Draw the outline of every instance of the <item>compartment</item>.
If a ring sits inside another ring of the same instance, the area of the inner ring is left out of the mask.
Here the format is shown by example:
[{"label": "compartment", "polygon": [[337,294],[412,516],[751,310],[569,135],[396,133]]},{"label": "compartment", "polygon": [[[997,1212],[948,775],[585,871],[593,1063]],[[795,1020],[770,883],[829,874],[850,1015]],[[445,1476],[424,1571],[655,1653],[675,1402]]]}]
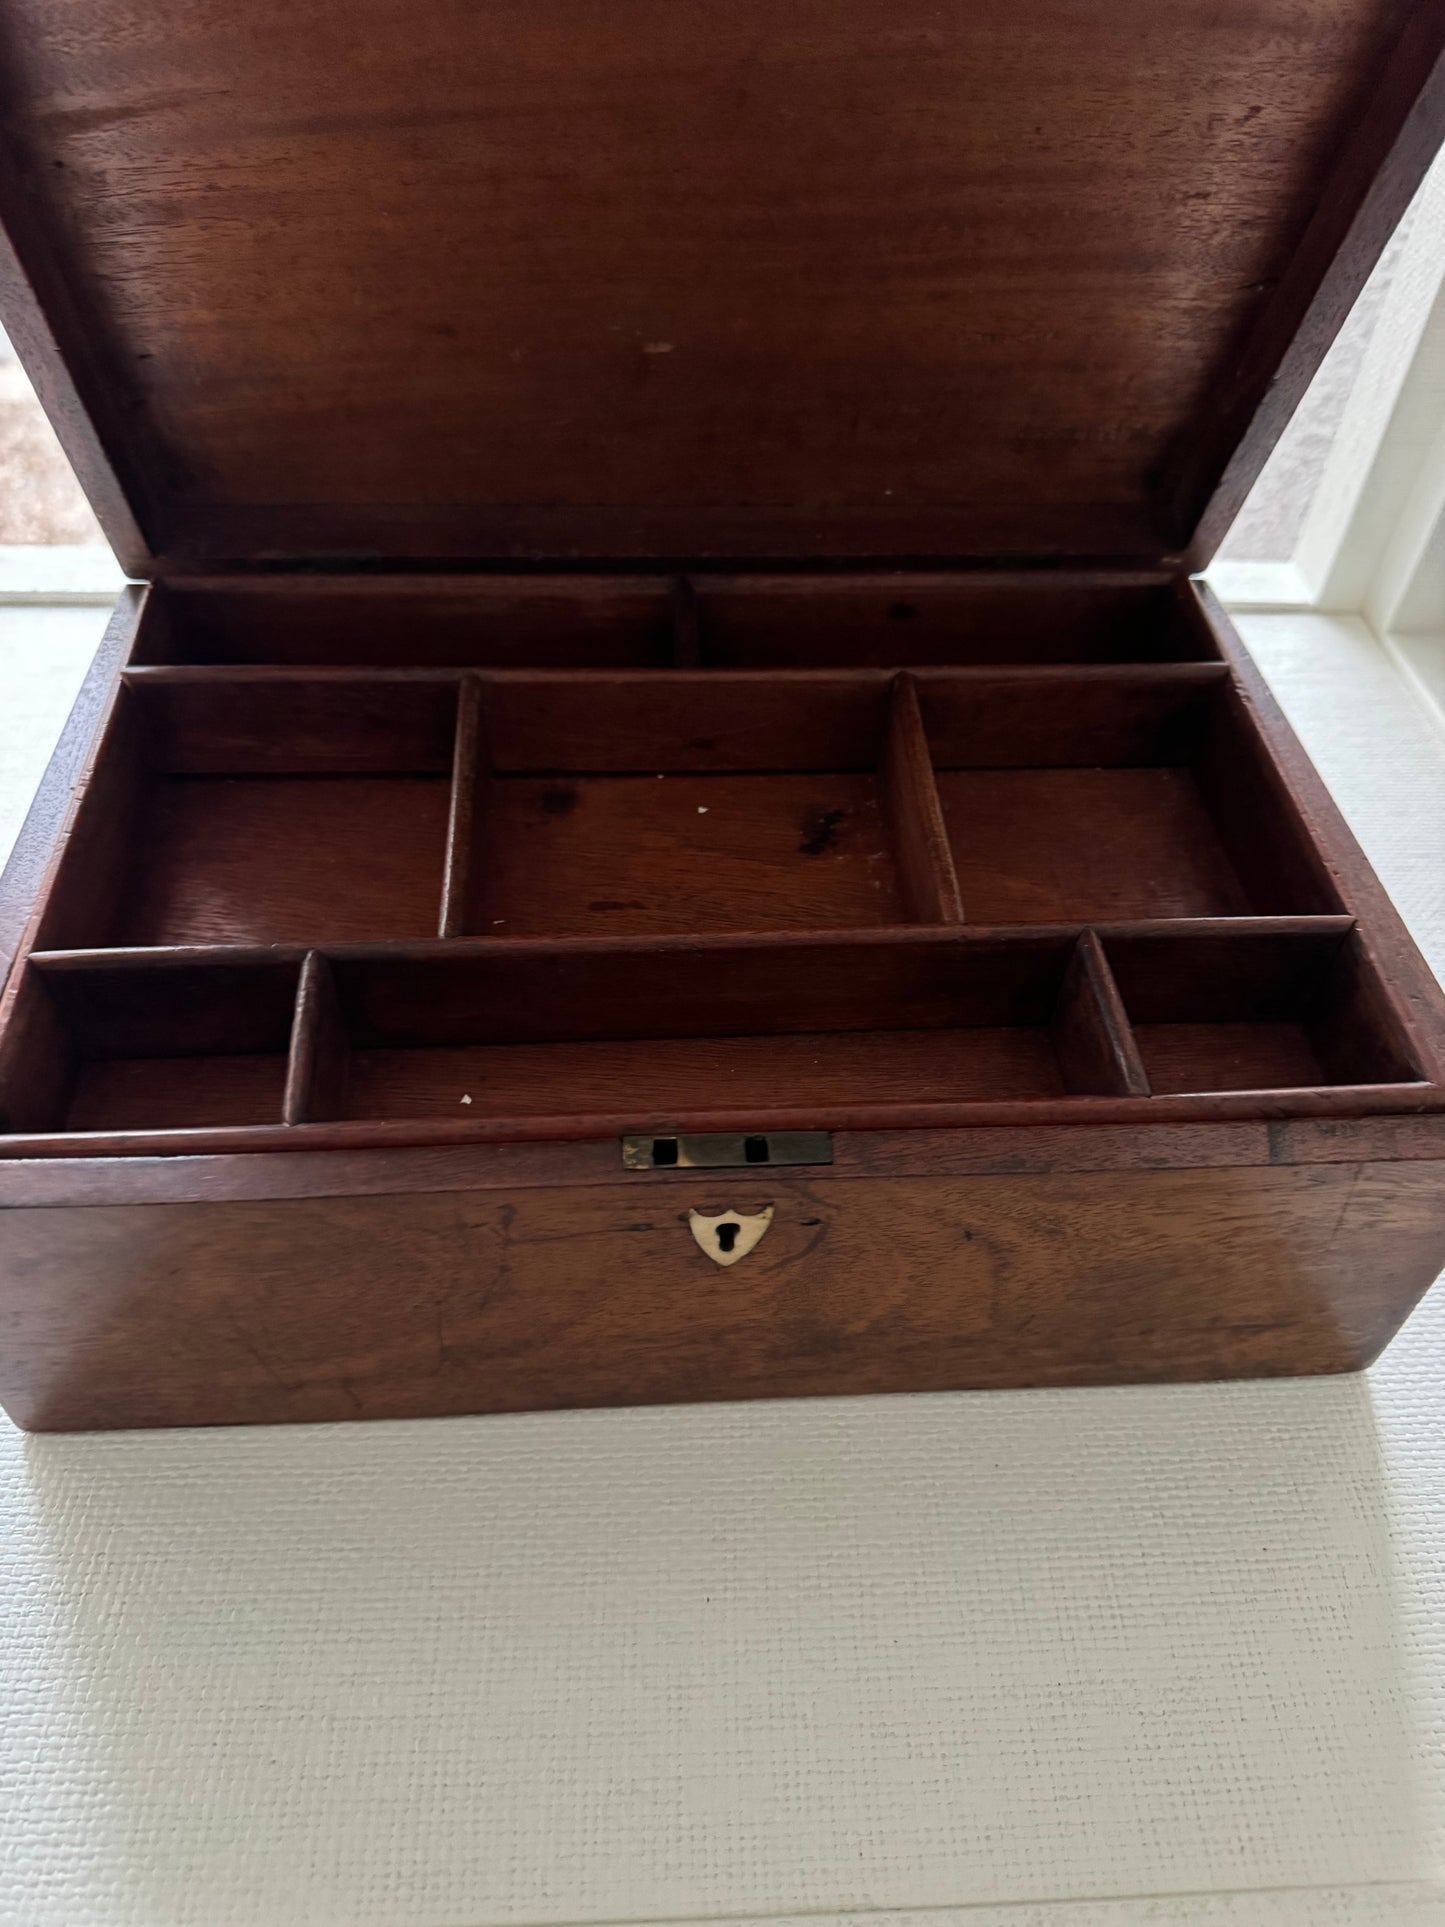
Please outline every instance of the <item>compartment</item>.
[{"label": "compartment", "polygon": [[1123,1094],[1141,1087],[1120,1010],[1095,940],[1054,933],[1020,940],[861,939],[657,947],[521,944],[407,958],[334,956],[319,974],[307,1027],[323,1040],[309,1055],[315,1097],[304,1099],[307,1118],[447,1117],[476,1122],[509,1117],[622,1117],[646,1126],[687,1114],[853,1109],[969,1100],[1042,1099],[1080,1092]]},{"label": "compartment", "polygon": [[899,667],[928,664],[1168,662],[1214,655],[1200,631],[1187,620],[1173,587],[1160,575],[1143,571],[1045,576],[998,572],[881,571],[822,575],[390,576],[233,579],[196,577],[154,590],[135,659],[142,663],[514,668],[699,667]]},{"label": "compartment", "polygon": [[276,672],[208,676],[139,671],[129,673],[40,934],[42,947],[361,940],[434,936],[439,928],[457,710],[456,681],[407,675],[379,678]]},{"label": "compartment", "polygon": [[132,953],[74,968],[31,961],[24,976],[0,1050],[0,1119],[10,1132],[137,1132],[281,1122],[300,962],[261,953],[196,960]]},{"label": "compartment", "polygon": [[660,576],[378,576],[247,579],[199,578],[154,589],[135,658],[140,663],[279,664],[380,668],[665,666],[673,661],[673,605],[669,578]]},{"label": "compartment", "polygon": [[1199,928],[1189,931],[1110,933],[1105,948],[1153,1095],[1383,1085],[1418,1081],[1423,1077],[1357,931],[1228,932]]},{"label": "compartment", "polygon": [[[468,820],[473,844],[447,931],[501,936],[610,935],[870,926],[943,918],[942,896],[917,855],[930,830],[918,820],[931,796],[924,749],[906,691],[892,692],[883,674],[811,674],[489,677],[476,679],[476,771]],[[943,863],[941,830],[931,838]]]},{"label": "compartment", "polygon": [[1185,617],[1169,581],[1143,572],[1039,573],[884,571],[870,574],[696,576],[698,659],[711,666],[876,666],[1147,663],[1198,659],[1215,653]]},{"label": "compartment", "polygon": [[1141,1094],[1143,1079],[1097,938],[1086,932],[1018,937],[936,935],[614,944],[467,943],[332,953],[52,953],[31,959],[0,1056],[0,1107],[9,1133],[165,1131],[180,1128],[432,1119],[482,1126],[544,1124],[555,1135],[661,1126],[678,1117],[907,1115],[920,1104]]},{"label": "compartment", "polygon": [[982,925],[1334,913],[1340,902],[1224,668],[1200,664],[1139,669],[996,672],[984,678],[920,670],[916,678],[941,807],[966,918]]}]

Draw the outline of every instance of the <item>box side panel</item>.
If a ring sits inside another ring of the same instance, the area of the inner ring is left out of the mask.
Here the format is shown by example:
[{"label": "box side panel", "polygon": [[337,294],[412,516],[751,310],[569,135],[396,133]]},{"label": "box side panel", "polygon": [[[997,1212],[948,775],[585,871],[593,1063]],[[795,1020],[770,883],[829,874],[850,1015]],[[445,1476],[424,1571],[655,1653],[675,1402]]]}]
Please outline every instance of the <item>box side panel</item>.
[{"label": "box side panel", "polygon": [[[1445,1263],[1445,1194],[1437,1162],[837,1180],[701,1173],[691,1182],[280,1200],[13,1210],[0,1213],[0,1396],[13,1419],[31,1429],[325,1420],[652,1402],[1336,1372],[1368,1363]],[[763,1238],[735,1266],[720,1268],[695,1239],[689,1213],[761,1215],[773,1207]]]},{"label": "box side panel", "polygon": [[1344,908],[1358,919],[1365,953],[1373,960],[1397,1020],[1426,1075],[1434,1080],[1445,1065],[1445,994],[1230,619],[1211,589],[1202,581],[1187,580],[1180,583],[1180,603],[1186,619],[1205,643],[1211,641],[1232,670],[1242,701],[1255,722],[1268,753],[1267,784],[1275,788],[1335,884]]}]

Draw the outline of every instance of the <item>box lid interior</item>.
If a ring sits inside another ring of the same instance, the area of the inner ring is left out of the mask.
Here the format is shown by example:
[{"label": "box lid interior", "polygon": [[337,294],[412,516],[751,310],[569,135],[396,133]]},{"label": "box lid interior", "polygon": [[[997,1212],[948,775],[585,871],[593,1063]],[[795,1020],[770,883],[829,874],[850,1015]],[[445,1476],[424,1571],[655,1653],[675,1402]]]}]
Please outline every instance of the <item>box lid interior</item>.
[{"label": "box lid interior", "polygon": [[512,560],[1201,562],[1222,533],[1440,140],[1445,6],[1393,0],[960,0],[616,1],[604,7],[552,0],[244,0],[0,0],[4,317],[124,564],[135,574],[260,563],[341,566]]}]

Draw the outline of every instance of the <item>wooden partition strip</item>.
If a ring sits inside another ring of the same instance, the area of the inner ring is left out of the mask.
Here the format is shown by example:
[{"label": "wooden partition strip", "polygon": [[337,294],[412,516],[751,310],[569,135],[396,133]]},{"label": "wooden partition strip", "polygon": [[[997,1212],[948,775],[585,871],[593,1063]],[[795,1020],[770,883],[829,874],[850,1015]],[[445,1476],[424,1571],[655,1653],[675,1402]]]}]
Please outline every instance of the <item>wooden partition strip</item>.
[{"label": "wooden partition strip", "polygon": [[906,671],[894,677],[880,777],[883,804],[899,875],[902,897],[909,919],[925,923],[961,924],[965,914],[936,785],[914,679]]},{"label": "wooden partition strip", "polygon": [[1092,767],[1194,763],[1204,737],[1211,701],[1229,685],[1229,670],[1221,663],[1177,662],[1070,666],[1026,665],[952,669],[922,667],[913,671],[932,754],[939,769]]},{"label": "wooden partition strip", "polygon": [[1093,930],[1086,930],[1079,938],[1066,971],[1052,1027],[1053,1045],[1068,1092],[1104,1096],[1150,1096],[1150,1087],[1132,1027],[1099,938]]},{"label": "wooden partition strip", "polygon": [[697,592],[692,579],[684,574],[672,578],[669,591],[671,612],[673,667],[680,669],[695,669],[702,666],[703,655]]},{"label": "wooden partition strip", "polygon": [[283,1122],[288,1125],[325,1122],[342,1116],[349,1070],[350,1048],[329,962],[315,951],[306,954],[300,973],[289,1049],[283,1106]]},{"label": "wooden partition strip", "polygon": [[482,803],[481,791],[490,769],[485,728],[483,686],[476,676],[463,677],[458,689],[450,804],[438,936],[453,939],[466,933],[475,899],[479,865],[478,819]]},{"label": "wooden partition strip", "polygon": [[23,1159],[212,1155],[296,1151],[355,1151],[407,1147],[605,1140],[645,1131],[691,1134],[829,1130],[838,1133],[896,1132],[902,1140],[915,1132],[1089,1126],[1275,1124],[1312,1119],[1337,1120],[1331,1143],[1336,1148],[1368,1118],[1425,1119],[1429,1126],[1426,1155],[1437,1157],[1445,1100],[1441,1087],[1420,1082],[1403,1084],[1198,1092],[1155,1096],[1143,1107],[1137,1098],[1079,1096],[925,1103],[901,1101],[690,1110],[661,1119],[628,1112],[540,1112],[475,1121],[436,1117],[370,1120],[344,1119],[310,1126],[260,1125],[28,1133],[0,1137],[0,1162]]},{"label": "wooden partition strip", "polygon": [[182,775],[286,775],[443,774],[451,764],[456,674],[447,670],[342,670],[326,668],[145,665],[123,671],[123,695],[144,724],[150,764],[159,773]]}]

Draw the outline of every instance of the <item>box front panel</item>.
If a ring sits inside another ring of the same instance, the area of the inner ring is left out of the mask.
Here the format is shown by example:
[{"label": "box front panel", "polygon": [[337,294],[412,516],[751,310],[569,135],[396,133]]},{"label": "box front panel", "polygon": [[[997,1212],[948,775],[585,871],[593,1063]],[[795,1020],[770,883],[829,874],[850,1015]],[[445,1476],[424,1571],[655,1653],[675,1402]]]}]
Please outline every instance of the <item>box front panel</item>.
[{"label": "box front panel", "polygon": [[[1439,1162],[860,1180],[723,1172],[595,1186],[229,1203],[10,1210],[0,1214],[0,1265],[5,1281],[0,1397],[15,1420],[34,1429],[346,1419],[624,1403],[1342,1371],[1373,1357],[1445,1261],[1445,1195]],[[748,1249],[734,1264],[717,1263],[717,1225],[738,1219]]]}]

